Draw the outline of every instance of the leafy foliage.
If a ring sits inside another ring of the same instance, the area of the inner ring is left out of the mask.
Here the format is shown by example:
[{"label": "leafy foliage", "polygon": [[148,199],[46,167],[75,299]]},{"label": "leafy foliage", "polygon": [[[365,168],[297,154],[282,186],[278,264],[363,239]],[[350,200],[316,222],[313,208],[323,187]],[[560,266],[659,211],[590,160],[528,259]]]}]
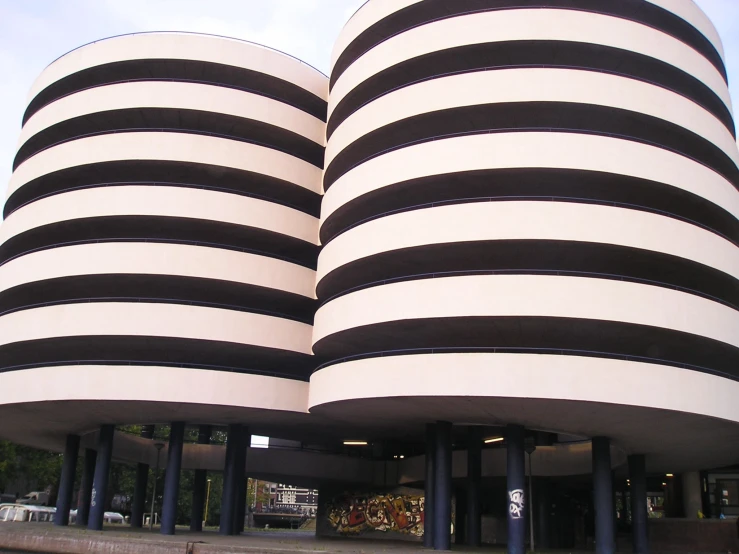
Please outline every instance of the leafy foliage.
[{"label": "leafy foliage", "polygon": [[62,465],[62,455],[58,453],[45,451],[19,445],[6,441],[0,441],[0,492],[4,492],[9,485],[16,481],[23,481],[38,489],[42,490],[51,487],[53,493],[56,489]]}]

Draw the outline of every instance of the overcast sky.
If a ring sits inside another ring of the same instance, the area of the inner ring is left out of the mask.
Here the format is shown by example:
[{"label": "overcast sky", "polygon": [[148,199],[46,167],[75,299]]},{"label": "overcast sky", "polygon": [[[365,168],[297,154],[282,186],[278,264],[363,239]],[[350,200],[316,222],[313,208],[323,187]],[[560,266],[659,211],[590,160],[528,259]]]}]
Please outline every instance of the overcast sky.
[{"label": "overcast sky", "polygon": [[[0,111],[0,199],[4,196],[19,133],[22,116],[31,84],[44,67],[62,54],[80,45],[109,36],[133,32],[173,30],[211,33],[254,41],[289,53],[327,73],[332,45],[342,26],[364,0],[0,0]],[[739,0],[696,0],[718,27],[725,47],[733,101],[739,105]]]}]

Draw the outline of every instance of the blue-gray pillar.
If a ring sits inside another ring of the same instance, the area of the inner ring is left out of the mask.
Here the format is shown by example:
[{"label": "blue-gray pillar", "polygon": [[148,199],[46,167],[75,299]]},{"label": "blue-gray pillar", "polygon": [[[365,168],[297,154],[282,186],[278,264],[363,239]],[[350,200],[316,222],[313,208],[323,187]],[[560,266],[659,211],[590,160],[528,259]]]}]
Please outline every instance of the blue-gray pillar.
[{"label": "blue-gray pillar", "polygon": [[84,465],[83,467],[79,498],[78,501],[77,514],[75,523],[79,526],[88,526],[94,475],[96,464],[97,452],[93,449],[85,449]]},{"label": "blue-gray pillar", "polygon": [[434,514],[435,492],[435,469],[436,447],[436,429],[434,423],[428,423],[426,426],[426,470],[424,488],[424,546],[428,548],[433,548],[434,544],[434,534],[433,530]]},{"label": "blue-gray pillar", "polygon": [[115,429],[114,425],[106,424],[100,427],[98,442],[97,455],[91,497],[88,529],[93,530],[102,530],[104,520],[105,504],[109,478]]},{"label": "blue-gray pillar", "polygon": [[647,493],[645,455],[629,455],[628,461],[630,484],[630,494],[632,519],[633,551],[636,554],[647,554],[649,550],[648,548]]},{"label": "blue-gray pillar", "polygon": [[436,424],[436,441],[434,501],[434,549],[439,550],[451,550],[451,530],[452,468],[452,423],[439,420]]},{"label": "blue-gray pillar", "polygon": [[527,530],[526,523],[525,464],[525,452],[524,447],[525,431],[523,427],[518,425],[507,425],[505,437],[507,450],[507,478],[508,512],[507,518],[508,538],[507,550],[508,554],[525,554],[526,550],[525,543]]},{"label": "blue-gray pillar", "polygon": [[[202,531],[207,483],[207,470],[202,469],[194,470],[190,527],[191,531],[198,532]],[[198,444],[210,444],[212,430],[210,425],[199,425]]]},{"label": "blue-gray pillar", "polygon": [[79,435],[67,434],[65,448],[56,505],[56,513],[54,519],[54,525],[61,526],[67,526],[69,522],[69,516],[74,488],[77,459],[79,452],[80,439]]},{"label": "blue-gray pillar", "polygon": [[235,479],[237,478],[237,460],[238,442],[240,434],[241,426],[237,424],[232,424],[228,426],[223,483],[223,491],[222,495],[219,531],[221,535],[233,535],[234,531],[234,519],[235,499],[237,492]]},{"label": "blue-gray pillar", "polygon": [[483,439],[482,432],[482,428],[478,426],[471,426],[468,431],[467,470],[467,539],[466,543],[470,546],[480,546],[481,542],[481,500],[480,493],[481,483],[482,445]]},{"label": "blue-gray pillar", "polygon": [[[130,525],[134,528],[141,528],[143,523],[149,472],[149,465],[145,463],[137,463],[136,476],[131,513],[131,518]],[[155,429],[155,425],[143,425],[141,432],[141,437],[147,439],[152,439],[154,434]]]},{"label": "blue-gray pillar", "polygon": [[177,509],[182,459],[185,426],[185,422],[175,422],[171,424],[168,448],[168,458],[165,476],[165,481],[162,505],[162,519],[160,533],[166,535],[174,535],[177,516]]},{"label": "blue-gray pillar", "polygon": [[593,476],[594,490],[595,532],[595,542],[596,554],[614,554],[616,549],[615,539],[614,508],[610,451],[610,440],[605,437],[593,437],[592,442]]},{"label": "blue-gray pillar", "polygon": [[239,457],[237,469],[238,473],[238,478],[237,483],[239,487],[237,499],[237,505],[235,513],[237,519],[234,528],[235,534],[241,534],[245,529],[247,491],[247,479],[245,471],[245,467],[247,459],[247,453],[251,440],[251,435],[247,426],[242,428],[242,438],[239,449]]}]

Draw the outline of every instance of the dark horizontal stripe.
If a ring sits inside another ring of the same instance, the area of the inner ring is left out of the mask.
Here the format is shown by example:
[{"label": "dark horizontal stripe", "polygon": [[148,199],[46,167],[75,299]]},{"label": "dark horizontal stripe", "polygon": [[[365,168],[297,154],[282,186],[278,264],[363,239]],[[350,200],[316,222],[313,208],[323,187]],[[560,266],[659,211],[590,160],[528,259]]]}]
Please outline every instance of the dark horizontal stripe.
[{"label": "dark horizontal stripe", "polygon": [[324,175],[324,189],[328,190],[333,183],[352,169],[374,158],[397,149],[444,138],[464,135],[521,131],[584,133],[613,137],[649,144],[675,152],[699,162],[722,175],[739,189],[739,168],[725,152],[708,140],[697,134],[671,122],[637,112],[592,104],[557,102],[520,102],[466,106],[422,114],[392,123],[364,135],[342,150],[328,165]]},{"label": "dark horizontal stripe", "polygon": [[219,341],[149,336],[117,336],[89,335],[51,338],[11,343],[0,346],[0,372],[28,369],[34,367],[69,365],[159,365],[267,375],[307,381],[315,364],[313,356],[283,350]]},{"label": "dark horizontal stripe", "polygon": [[509,41],[477,44],[434,52],[408,60],[381,71],[358,85],[339,102],[332,113],[327,126],[327,136],[330,137],[339,125],[362,106],[388,93],[412,84],[454,74],[486,70],[526,68],[543,68],[584,70],[606,73],[651,83],[686,97],[713,114],[735,136],[734,122],[730,111],[719,97],[706,85],[698,79],[676,67],[651,57],[625,50],[595,44],[559,41]]},{"label": "dark horizontal stripe", "polygon": [[210,190],[257,198],[296,209],[315,217],[320,214],[321,196],[303,187],[283,180],[257,173],[219,166],[177,161],[123,160],[77,166],[45,174],[28,182],[12,193],[6,200],[4,211],[5,218],[21,207],[39,199],[75,190],[108,186],[142,185],[151,186],[172,186]]},{"label": "dark horizontal stripe", "polygon": [[64,304],[102,302],[161,303],[190,305],[250,312],[312,324],[316,306],[315,300],[285,291],[232,281],[169,275],[133,274],[114,274],[77,275],[30,282],[0,292],[0,317],[12,312],[46,306]]},{"label": "dark horizontal stripe", "polygon": [[635,282],[679,290],[714,300],[739,310],[739,281],[730,275],[709,266],[683,258],[650,250],[587,241],[585,235],[581,241],[546,240],[488,240],[461,242],[439,243],[387,251],[354,261],[333,270],[317,284],[317,295],[323,305],[348,293],[391,283],[467,275],[504,274],[567,275]]},{"label": "dark horizontal stripe", "polygon": [[332,70],[330,81],[331,88],[348,67],[368,51],[386,40],[414,28],[440,20],[471,14],[502,10],[541,8],[550,8],[582,11],[617,17],[649,26],[678,39],[698,52],[711,62],[726,80],[727,76],[722,58],[711,41],[696,28],[679,16],[661,7],[642,0],[456,0],[426,0],[397,11],[368,27],[347,46],[337,60]]},{"label": "dark horizontal stripe", "polygon": [[739,379],[739,376],[719,371],[716,371],[704,366],[692,364],[676,363],[646,356],[637,356],[587,350],[577,349],[522,347],[475,347],[468,348],[459,347],[435,348],[400,349],[385,351],[376,351],[334,359],[324,362],[315,369],[314,374],[328,367],[349,362],[379,358],[384,359],[399,356],[459,354],[513,354],[554,355],[625,360],[631,362],[666,365],[697,371],[735,380]]},{"label": "dark horizontal stripe", "polygon": [[284,260],[315,270],[318,251],[317,246],[295,238],[262,229],[207,220],[157,216],[108,216],[102,217],[73,219],[33,228],[11,238],[0,246],[0,265],[22,255],[37,251],[63,246],[104,242],[146,242],[186,244],[231,249]]},{"label": "dark horizontal stripe", "polygon": [[403,212],[443,205],[497,201],[552,201],[608,205],[650,212],[685,221],[716,233],[739,246],[739,221],[734,215],[710,201],[682,189],[658,182],[628,176],[581,170],[533,168],[481,170],[429,176],[402,182],[381,188],[358,197],[343,205],[324,220],[320,230],[321,243],[325,245],[342,233],[366,222]]},{"label": "dark horizontal stripe", "polygon": [[50,147],[86,137],[123,132],[144,132],[159,131],[193,133],[251,143],[277,150],[299,158],[319,168],[323,168],[324,147],[303,136],[286,129],[258,121],[220,113],[181,109],[153,108],[133,108],[93,113],[60,122],[39,132],[28,139],[18,151],[14,160],[13,169],[34,155]]},{"label": "dark horizontal stripe", "polygon": [[604,357],[644,357],[666,365],[702,367],[707,371],[739,379],[739,349],[722,342],[700,336],[662,328],[606,320],[554,317],[462,317],[407,319],[357,327],[333,334],[318,341],[312,348],[318,357],[328,360],[382,351],[436,349],[462,349],[466,351],[500,349],[576,350],[602,353]]},{"label": "dark horizontal stripe", "polygon": [[156,59],[137,59],[103,64],[76,72],[52,83],[38,93],[29,104],[23,118],[23,124],[34,114],[46,105],[67,95],[87,89],[117,83],[132,81],[172,81],[193,82],[243,90],[278,100],[297,108],[325,121],[327,106],[326,101],[297,85],[270,75],[238,67],[210,62],[190,60]]}]

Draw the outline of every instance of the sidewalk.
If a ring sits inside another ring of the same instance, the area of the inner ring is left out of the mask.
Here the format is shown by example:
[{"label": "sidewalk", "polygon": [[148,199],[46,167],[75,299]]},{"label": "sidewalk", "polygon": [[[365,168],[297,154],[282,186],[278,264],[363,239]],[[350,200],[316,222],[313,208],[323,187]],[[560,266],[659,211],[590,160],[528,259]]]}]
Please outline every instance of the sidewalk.
[{"label": "sidewalk", "polygon": [[[160,535],[157,527],[153,532],[121,525],[107,525],[104,531],[91,531],[73,526],[67,527],[55,527],[50,524],[0,523],[0,552],[7,550],[13,552],[33,552],[47,554],[283,554],[315,554],[319,553],[342,554],[431,554],[420,543],[378,539],[316,538],[313,531],[265,530],[249,530],[239,536],[221,536],[213,529],[200,533],[192,533],[185,527],[177,528],[177,534],[173,536]],[[453,553],[504,554],[506,549],[500,546],[486,546],[479,548],[452,545]],[[619,543],[619,552],[631,552],[630,546]],[[579,554],[573,550],[551,551],[560,554]],[[580,554],[593,554],[593,551],[580,551]],[[689,554],[703,554],[693,551]]]},{"label": "sidewalk", "polygon": [[[0,528],[0,549],[49,554],[87,554],[91,553],[140,554],[238,554],[247,553],[286,554],[326,552],[348,554],[371,554],[388,552],[394,554],[416,554],[423,550],[420,544],[395,541],[352,539],[317,539],[311,531],[248,531],[240,536],[222,536],[211,530],[200,533],[192,533],[186,528],[178,528],[175,536],[164,536],[159,534],[157,529],[152,532],[121,526],[107,526],[103,532],[92,531],[72,526],[64,528],[45,524],[1,523]],[[502,550],[485,549],[486,552],[502,552]]]}]

